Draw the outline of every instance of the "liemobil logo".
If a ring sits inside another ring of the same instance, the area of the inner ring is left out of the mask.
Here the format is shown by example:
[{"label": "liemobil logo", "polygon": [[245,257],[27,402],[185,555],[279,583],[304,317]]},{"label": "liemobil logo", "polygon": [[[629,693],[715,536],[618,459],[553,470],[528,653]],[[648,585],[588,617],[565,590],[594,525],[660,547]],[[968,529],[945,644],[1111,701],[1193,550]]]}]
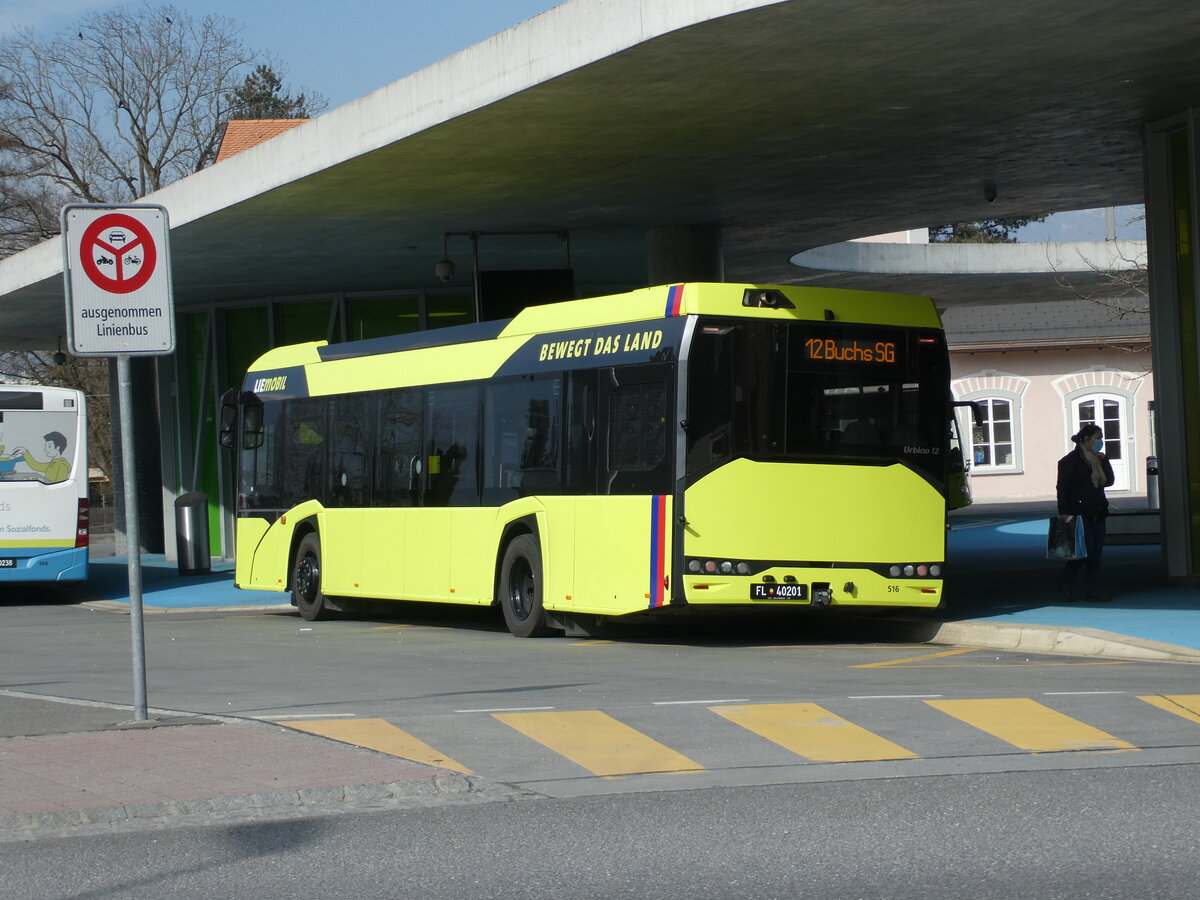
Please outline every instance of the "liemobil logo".
[{"label": "liemobil logo", "polygon": [[287,375],[262,378],[257,379],[254,383],[253,390],[256,393],[261,393],[286,390]]}]

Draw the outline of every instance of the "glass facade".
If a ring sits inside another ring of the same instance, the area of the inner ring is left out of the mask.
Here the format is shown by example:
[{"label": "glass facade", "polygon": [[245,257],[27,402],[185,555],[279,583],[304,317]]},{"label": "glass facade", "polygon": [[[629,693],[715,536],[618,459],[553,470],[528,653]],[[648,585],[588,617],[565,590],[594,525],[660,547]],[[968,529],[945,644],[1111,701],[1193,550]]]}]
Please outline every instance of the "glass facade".
[{"label": "glass facade", "polygon": [[[174,423],[177,446],[174,489],[179,493],[199,489],[209,497],[210,546],[213,557],[232,556],[231,524],[237,489],[230,459],[217,444],[217,422],[221,396],[230,388],[240,388],[249,365],[270,348],[311,341],[361,340],[473,322],[475,318],[473,295],[417,289],[381,295],[270,300],[244,305],[179,313],[179,349],[175,372],[181,388]],[[345,497],[329,498],[336,505],[370,489],[368,475],[356,455],[354,434],[330,435],[331,461],[345,477]],[[298,449],[312,449],[317,432],[310,429],[293,434]],[[407,473],[401,472],[386,486],[400,493],[408,489]],[[253,504],[277,502],[277,498],[254,497]],[[297,452],[287,456],[299,467],[303,454]],[[299,475],[324,478],[305,469]],[[404,415],[395,420],[400,431]]]},{"label": "glass facade", "polygon": [[283,346],[312,341],[330,340],[329,330],[332,307],[332,299],[323,300],[281,303],[279,307],[280,325],[280,338],[278,345]]},{"label": "glass facade", "polygon": [[347,301],[347,340],[359,340],[413,332],[421,329],[419,296],[352,298]]}]

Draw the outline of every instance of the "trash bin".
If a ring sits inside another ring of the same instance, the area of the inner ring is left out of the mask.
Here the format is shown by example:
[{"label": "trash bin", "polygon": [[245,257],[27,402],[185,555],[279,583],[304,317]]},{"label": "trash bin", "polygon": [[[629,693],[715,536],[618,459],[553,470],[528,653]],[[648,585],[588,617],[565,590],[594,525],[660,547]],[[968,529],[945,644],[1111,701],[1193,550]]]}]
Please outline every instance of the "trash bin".
[{"label": "trash bin", "polygon": [[209,574],[211,566],[211,560],[207,494],[203,492],[189,492],[178,497],[175,502],[175,513],[179,575],[194,575]]}]

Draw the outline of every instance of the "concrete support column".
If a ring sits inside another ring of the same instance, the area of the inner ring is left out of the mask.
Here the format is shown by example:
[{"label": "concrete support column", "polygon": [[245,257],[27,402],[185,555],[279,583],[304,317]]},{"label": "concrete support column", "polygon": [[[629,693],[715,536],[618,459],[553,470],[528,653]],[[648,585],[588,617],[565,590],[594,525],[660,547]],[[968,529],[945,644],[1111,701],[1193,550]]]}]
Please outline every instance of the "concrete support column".
[{"label": "concrete support column", "polygon": [[648,286],[684,282],[720,282],[724,280],[724,273],[720,225],[697,225],[669,226],[647,230],[648,274]]},{"label": "concrete support column", "polygon": [[1152,342],[1156,404],[1157,440],[1163,544],[1170,577],[1191,580],[1200,577],[1200,251],[1196,246],[1197,226],[1200,222],[1200,109],[1192,109],[1177,116],[1149,125],[1146,134],[1146,211]]}]

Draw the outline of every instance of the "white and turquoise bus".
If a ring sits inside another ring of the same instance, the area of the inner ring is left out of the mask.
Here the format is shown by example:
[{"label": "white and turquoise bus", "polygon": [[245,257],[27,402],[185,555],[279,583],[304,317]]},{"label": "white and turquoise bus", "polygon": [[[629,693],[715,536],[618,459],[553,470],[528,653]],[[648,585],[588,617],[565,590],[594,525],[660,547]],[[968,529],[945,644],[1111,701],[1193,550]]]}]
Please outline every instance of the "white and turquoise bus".
[{"label": "white and turquoise bus", "polygon": [[72,389],[32,385],[0,385],[0,582],[74,582],[86,580],[88,568],[89,518],[86,411],[84,393]]}]

